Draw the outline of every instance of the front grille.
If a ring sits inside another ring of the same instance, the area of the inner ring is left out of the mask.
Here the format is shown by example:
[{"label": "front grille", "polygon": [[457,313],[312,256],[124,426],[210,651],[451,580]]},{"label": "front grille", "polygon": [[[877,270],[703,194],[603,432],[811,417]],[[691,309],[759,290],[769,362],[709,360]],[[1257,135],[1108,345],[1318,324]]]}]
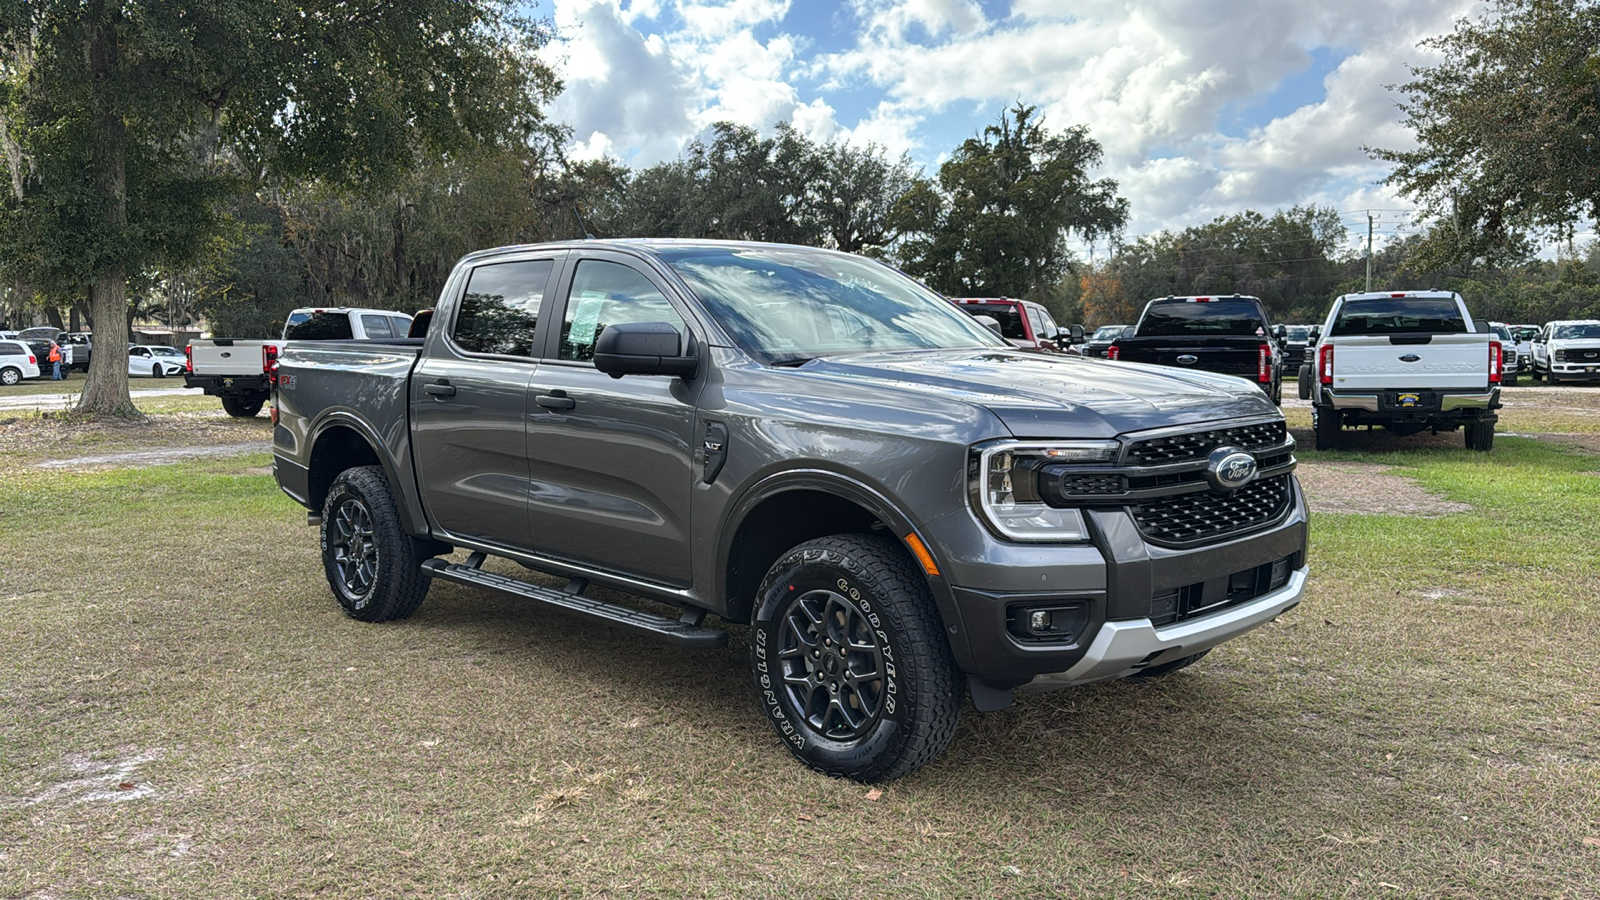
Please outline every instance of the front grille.
[{"label": "front grille", "polygon": [[1159,543],[1182,544],[1238,533],[1273,522],[1286,511],[1290,499],[1289,476],[1282,475],[1249,484],[1229,494],[1221,494],[1210,491],[1191,492],[1144,502],[1130,507],[1137,526],[1147,539]]},{"label": "front grille", "polygon": [[1202,459],[1218,446],[1233,445],[1249,450],[1278,446],[1287,439],[1286,427],[1283,421],[1273,421],[1230,428],[1153,438],[1137,441],[1129,446],[1125,458],[1126,463],[1137,465],[1162,464]]},{"label": "front grille", "polygon": [[1063,494],[1071,496],[1076,495],[1109,495],[1125,493],[1127,485],[1122,475],[1105,475],[1083,474],[1062,477],[1059,482],[1059,488]]}]

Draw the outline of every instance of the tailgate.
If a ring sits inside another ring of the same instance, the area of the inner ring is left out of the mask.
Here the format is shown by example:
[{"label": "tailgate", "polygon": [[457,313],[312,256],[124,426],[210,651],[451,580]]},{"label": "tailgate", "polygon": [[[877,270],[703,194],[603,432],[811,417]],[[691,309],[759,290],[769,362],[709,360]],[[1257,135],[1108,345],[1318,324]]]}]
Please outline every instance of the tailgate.
[{"label": "tailgate", "polygon": [[1435,389],[1444,390],[1487,389],[1489,381],[1488,334],[1407,335],[1383,335],[1341,336],[1334,341],[1333,385],[1334,390]]},{"label": "tailgate", "polygon": [[259,375],[263,373],[262,340],[247,341],[191,341],[190,346],[190,357],[195,375]]},{"label": "tailgate", "polygon": [[1190,343],[1169,339],[1152,339],[1150,344],[1135,338],[1120,342],[1119,359],[1234,375],[1254,380],[1260,372],[1260,348],[1264,341],[1252,338],[1224,342]]}]

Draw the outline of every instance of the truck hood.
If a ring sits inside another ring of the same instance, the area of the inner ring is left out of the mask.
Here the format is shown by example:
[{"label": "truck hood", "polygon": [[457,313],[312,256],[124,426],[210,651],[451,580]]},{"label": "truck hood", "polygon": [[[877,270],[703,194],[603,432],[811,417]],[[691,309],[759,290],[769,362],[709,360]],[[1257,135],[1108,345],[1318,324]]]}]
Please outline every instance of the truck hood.
[{"label": "truck hood", "polygon": [[1261,390],[1239,378],[1157,366],[1119,363],[1099,359],[994,350],[956,350],[875,354],[813,360],[795,371],[810,377],[871,383],[876,389],[972,402],[991,410],[1017,438],[1109,438],[1125,432],[1242,417],[1275,416],[1281,414]]}]

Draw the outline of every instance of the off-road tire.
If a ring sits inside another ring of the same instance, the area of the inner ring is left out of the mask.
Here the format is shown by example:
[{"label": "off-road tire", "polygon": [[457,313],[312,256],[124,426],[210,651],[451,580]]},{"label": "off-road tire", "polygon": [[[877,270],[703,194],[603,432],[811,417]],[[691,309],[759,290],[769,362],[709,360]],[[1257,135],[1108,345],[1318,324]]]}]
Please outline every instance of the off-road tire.
[{"label": "off-road tire", "polygon": [[1299,367],[1297,374],[1297,391],[1300,400],[1307,400],[1311,399],[1312,386],[1311,381],[1311,367],[1308,365],[1303,365]]},{"label": "off-road tire", "polygon": [[1313,417],[1314,441],[1316,450],[1337,450],[1339,446],[1341,429],[1340,414],[1336,409],[1313,406]]},{"label": "off-road tire", "polygon": [[256,417],[265,402],[257,399],[248,400],[226,396],[221,398],[222,406],[229,416],[239,418],[251,418]]},{"label": "off-road tire", "polygon": [[22,379],[22,374],[20,370],[14,367],[7,367],[0,370],[0,385],[9,386],[13,386],[19,383]]},{"label": "off-road tire", "polygon": [[380,466],[366,466],[344,470],[334,481],[323,504],[320,535],[325,574],[333,594],[348,615],[361,621],[380,622],[407,618],[422,604],[431,582],[422,572],[415,543],[403,529],[390,485]]},{"label": "off-road tire", "polygon": [[1131,677],[1136,678],[1155,678],[1167,675],[1190,666],[1197,662],[1211,652],[1210,648],[1200,652],[1165,663],[1140,670]]},{"label": "off-road tire", "polygon": [[1463,426],[1464,436],[1464,442],[1467,449],[1485,452],[1492,450],[1494,439],[1494,422],[1468,422]]},{"label": "off-road tire", "polygon": [[839,535],[811,540],[789,550],[772,565],[758,590],[750,635],[754,687],[767,718],[791,752],[814,770],[879,783],[912,774],[939,755],[954,737],[964,690],[961,673],[952,658],[929,587],[902,546],[882,535]]}]

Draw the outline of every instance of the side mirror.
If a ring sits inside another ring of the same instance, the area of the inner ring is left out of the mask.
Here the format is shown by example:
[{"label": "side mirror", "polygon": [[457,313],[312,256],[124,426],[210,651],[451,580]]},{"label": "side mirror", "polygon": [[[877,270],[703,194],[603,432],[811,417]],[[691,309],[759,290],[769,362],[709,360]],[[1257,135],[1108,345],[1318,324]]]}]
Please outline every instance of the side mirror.
[{"label": "side mirror", "polygon": [[426,336],[428,328],[434,315],[434,310],[430,308],[419,311],[412,320],[406,336],[408,338],[422,338]]},{"label": "side mirror", "polygon": [[1309,336],[1309,343],[1315,343],[1320,339],[1321,333],[1321,325],[1315,325],[1310,327]]},{"label": "side mirror", "polygon": [[592,359],[597,369],[615,378],[627,375],[664,375],[691,378],[698,372],[699,357],[692,346],[686,348],[684,339],[673,325],[663,322],[621,323],[603,328],[596,341]]},{"label": "side mirror", "polygon": [[1058,328],[1056,340],[1072,345],[1084,343],[1085,339],[1085,329],[1079,324],[1074,324],[1068,327]]},{"label": "side mirror", "polygon": [[1282,324],[1274,325],[1273,332],[1274,336],[1281,342],[1285,341],[1287,337],[1287,331],[1286,326]]}]

